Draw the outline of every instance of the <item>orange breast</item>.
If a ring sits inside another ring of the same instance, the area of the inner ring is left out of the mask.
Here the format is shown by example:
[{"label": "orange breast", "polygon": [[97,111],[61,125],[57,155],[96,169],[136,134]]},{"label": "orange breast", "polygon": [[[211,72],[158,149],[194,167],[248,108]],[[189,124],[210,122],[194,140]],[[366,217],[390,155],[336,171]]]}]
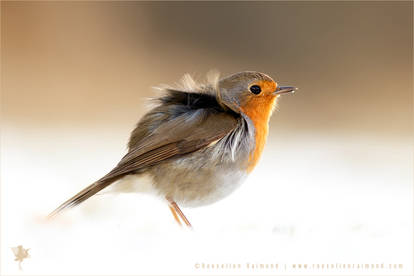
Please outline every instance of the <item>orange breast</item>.
[{"label": "orange breast", "polygon": [[255,147],[250,154],[248,167],[247,170],[250,173],[254,168],[257,164],[259,160],[265,145],[268,134],[269,123],[269,119],[273,110],[276,101],[276,97],[272,95],[257,97],[253,97],[250,101],[241,108],[243,112],[251,119],[254,125],[255,129]]}]

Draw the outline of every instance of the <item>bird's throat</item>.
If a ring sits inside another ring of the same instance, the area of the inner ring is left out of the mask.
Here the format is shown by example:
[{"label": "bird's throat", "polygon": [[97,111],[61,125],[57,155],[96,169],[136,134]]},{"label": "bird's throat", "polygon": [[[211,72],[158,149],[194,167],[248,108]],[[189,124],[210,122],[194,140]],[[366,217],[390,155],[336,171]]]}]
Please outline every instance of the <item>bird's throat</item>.
[{"label": "bird's throat", "polygon": [[254,168],[257,164],[260,158],[266,142],[268,134],[269,122],[270,117],[272,113],[276,103],[276,96],[264,96],[262,97],[255,97],[251,99],[248,103],[241,107],[242,112],[246,114],[251,120],[255,128],[255,147],[250,153],[249,161],[247,171],[250,173]]}]

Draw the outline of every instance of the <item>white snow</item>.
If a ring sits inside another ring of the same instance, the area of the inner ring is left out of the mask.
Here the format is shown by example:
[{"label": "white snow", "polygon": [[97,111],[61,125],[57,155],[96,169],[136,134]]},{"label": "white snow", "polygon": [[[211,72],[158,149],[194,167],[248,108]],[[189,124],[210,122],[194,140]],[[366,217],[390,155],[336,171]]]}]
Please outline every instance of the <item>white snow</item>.
[{"label": "white snow", "polygon": [[[272,134],[261,162],[242,187],[226,199],[213,205],[200,208],[183,210],[194,226],[194,231],[178,228],[165,203],[148,195],[131,194],[95,196],[80,206],[67,212],[52,222],[45,222],[43,218],[63,201],[108,171],[121,158],[123,149],[118,140],[95,139],[94,135],[85,131],[84,135],[55,139],[60,135],[52,132],[23,131],[10,129],[3,134],[1,156],[1,274],[54,275],[136,275],[203,275],[218,274],[241,275],[301,274],[332,275],[406,275],[412,273],[413,215],[412,164],[412,142],[389,140],[376,137],[356,136],[352,138],[299,136],[286,142]],[[384,265],[384,268],[325,269],[308,268],[312,265],[325,264]],[[30,250],[31,258],[23,260],[21,272],[10,248],[21,244]],[[292,268],[292,264],[308,264],[307,269]],[[224,265],[224,268],[205,268],[213,264]],[[402,268],[389,268],[390,264],[403,264]],[[260,268],[260,264],[267,265],[271,268]]]}]

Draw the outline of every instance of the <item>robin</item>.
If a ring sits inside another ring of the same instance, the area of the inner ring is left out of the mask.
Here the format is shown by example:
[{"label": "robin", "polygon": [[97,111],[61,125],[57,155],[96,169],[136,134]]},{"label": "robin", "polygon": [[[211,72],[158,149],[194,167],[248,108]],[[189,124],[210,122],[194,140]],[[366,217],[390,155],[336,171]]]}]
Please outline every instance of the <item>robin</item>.
[{"label": "robin", "polygon": [[297,88],[279,86],[270,76],[259,72],[244,71],[219,79],[218,74],[210,75],[206,84],[196,83],[189,75],[185,75],[180,88],[162,87],[164,95],[156,99],[157,105],[142,117],[131,134],[128,146],[128,152],[110,172],[63,203],[48,216],[52,217],[63,210],[81,203],[110,185],[114,191],[123,192],[139,191],[147,183],[155,193],[166,200],[176,221],[181,225],[180,219],[190,228],[190,223],[181,210],[178,205],[192,207],[210,204],[222,199],[234,191],[246,178],[256,165],[262,153],[268,134],[268,123],[278,97],[282,94],[293,93]]}]

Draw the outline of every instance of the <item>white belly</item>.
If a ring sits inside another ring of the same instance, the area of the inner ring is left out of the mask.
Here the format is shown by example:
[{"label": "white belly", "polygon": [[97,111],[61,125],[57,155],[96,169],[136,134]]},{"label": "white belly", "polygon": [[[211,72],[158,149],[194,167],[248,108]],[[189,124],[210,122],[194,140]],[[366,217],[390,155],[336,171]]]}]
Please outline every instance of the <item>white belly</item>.
[{"label": "white belly", "polygon": [[112,184],[106,189],[105,188],[105,193],[140,193],[153,194],[157,194],[157,191],[154,186],[153,180],[151,176],[147,174],[137,174],[133,175],[127,175]]},{"label": "white belly", "polygon": [[174,178],[172,175],[171,182],[160,185],[160,183],[155,183],[153,177],[147,173],[142,174],[128,175],[115,182],[106,189],[105,188],[104,193],[142,193],[151,194],[164,200],[166,195],[168,195],[181,206],[194,207],[211,204],[227,196],[240,186],[248,174],[238,171],[240,172],[229,172],[213,179],[200,178],[194,177],[193,181],[190,185],[186,185],[184,190],[179,188],[181,183],[179,178]]}]

